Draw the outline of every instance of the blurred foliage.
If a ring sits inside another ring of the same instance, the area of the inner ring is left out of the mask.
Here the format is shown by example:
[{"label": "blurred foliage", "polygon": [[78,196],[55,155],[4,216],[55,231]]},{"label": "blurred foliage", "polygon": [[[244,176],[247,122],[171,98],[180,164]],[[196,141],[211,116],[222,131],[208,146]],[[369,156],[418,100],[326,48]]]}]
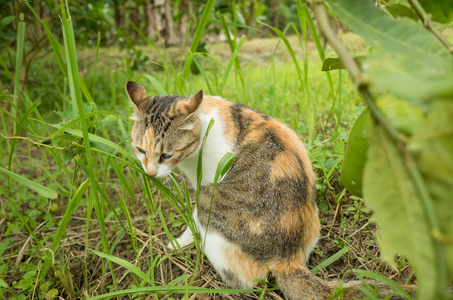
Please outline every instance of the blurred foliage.
[{"label": "blurred foliage", "polygon": [[[363,95],[374,121],[367,127],[367,157],[361,159],[365,164],[362,182],[364,199],[368,207],[374,210],[373,219],[380,228],[379,244],[383,261],[392,262],[395,255],[405,255],[414,269],[418,280],[417,299],[451,299],[448,289],[453,278],[453,247],[451,241],[453,228],[450,191],[453,187],[453,139],[451,121],[453,110],[451,102],[453,91],[453,47],[440,31],[445,26],[452,26],[453,6],[452,1],[396,0],[383,1],[377,5],[372,1],[328,0],[329,5],[341,21],[366,41],[374,49],[360,61],[361,70],[355,73],[356,62],[345,52],[337,51],[343,64],[355,81]],[[354,168],[359,155],[354,155],[354,161],[344,168]],[[330,38],[331,45],[341,50],[338,41]],[[329,23],[320,13],[318,22]],[[356,150],[363,148],[362,142]]]}]

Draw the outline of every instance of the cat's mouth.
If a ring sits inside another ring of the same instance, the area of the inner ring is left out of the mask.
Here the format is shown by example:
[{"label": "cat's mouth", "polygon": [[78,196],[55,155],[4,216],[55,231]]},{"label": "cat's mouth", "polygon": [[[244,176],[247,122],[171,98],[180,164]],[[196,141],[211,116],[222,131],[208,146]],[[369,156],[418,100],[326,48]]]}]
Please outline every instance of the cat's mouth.
[{"label": "cat's mouth", "polygon": [[172,171],[170,167],[165,165],[159,165],[157,171],[157,175],[156,173],[155,177],[160,178],[165,177],[171,174]]},{"label": "cat's mouth", "polygon": [[167,176],[171,174],[173,172],[171,171],[166,171],[168,172],[161,173],[157,173],[155,177],[160,178],[166,177]]}]

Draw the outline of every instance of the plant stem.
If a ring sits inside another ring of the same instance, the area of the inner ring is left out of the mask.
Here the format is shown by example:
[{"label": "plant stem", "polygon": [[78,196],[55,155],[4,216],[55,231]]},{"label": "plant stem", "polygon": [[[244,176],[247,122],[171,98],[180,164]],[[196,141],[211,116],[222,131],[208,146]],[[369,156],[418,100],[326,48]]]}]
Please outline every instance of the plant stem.
[{"label": "plant stem", "polygon": [[452,55],[453,53],[453,47],[449,41],[437,30],[432,21],[431,18],[425,11],[421,5],[417,0],[408,0],[408,1],[419,17],[423,23],[424,27],[431,31],[434,35],[448,50]]},{"label": "plant stem", "polygon": [[406,142],[407,139],[394,128],[390,124],[377,106],[366,85],[362,80],[359,67],[357,63],[349,54],[346,48],[341,43],[331,27],[324,7],[324,3],[317,1],[313,7],[319,26],[328,42],[337,53],[343,65],[348,72],[353,81],[363,96],[365,102],[372,113],[372,115],[386,130],[391,136],[395,140]]},{"label": "plant stem", "polygon": [[335,33],[331,27],[324,7],[324,2],[320,1],[316,1],[313,6],[313,9],[319,24],[321,30],[329,43],[339,56],[340,59],[344,66],[347,70],[356,85],[359,86],[361,82],[361,77],[360,70],[357,64],[352,57],[348,54],[347,50],[340,42],[337,38]]}]

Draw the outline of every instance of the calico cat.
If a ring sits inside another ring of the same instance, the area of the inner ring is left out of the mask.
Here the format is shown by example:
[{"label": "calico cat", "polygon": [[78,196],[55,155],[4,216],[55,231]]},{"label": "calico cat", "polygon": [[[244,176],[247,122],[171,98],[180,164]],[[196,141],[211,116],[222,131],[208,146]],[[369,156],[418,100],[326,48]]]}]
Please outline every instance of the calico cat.
[{"label": "calico cat", "polygon": [[[217,97],[204,96],[202,90],[189,99],[175,95],[149,97],[141,85],[131,81],[126,84],[126,91],[135,108],[134,125],[131,134],[131,144],[147,175],[161,177],[167,175],[177,166],[196,187],[197,181],[197,164],[202,138],[211,119],[215,121],[204,145],[202,156],[202,183],[199,200],[193,216],[203,241],[206,233],[205,255],[224,281],[232,288],[252,288],[256,283],[255,279],[266,279],[270,269],[275,276],[278,284],[287,299],[327,299],[338,284],[327,282],[313,275],[307,267],[306,262],[317,242],[320,232],[320,223],[315,196],[315,176],[304,145],[293,131],[280,122],[252,108]],[[218,162],[228,152],[235,155],[234,163],[222,179],[217,183],[211,208],[212,186]],[[193,237],[189,227],[177,240],[182,248],[193,242]],[[211,213],[207,234],[206,229],[210,207]]]}]

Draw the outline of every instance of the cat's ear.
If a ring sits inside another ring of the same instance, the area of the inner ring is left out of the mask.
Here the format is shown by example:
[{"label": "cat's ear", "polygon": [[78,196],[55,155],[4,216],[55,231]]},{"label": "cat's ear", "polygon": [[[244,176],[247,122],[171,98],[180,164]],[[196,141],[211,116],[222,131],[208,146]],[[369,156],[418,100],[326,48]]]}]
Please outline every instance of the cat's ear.
[{"label": "cat's ear", "polygon": [[187,101],[182,102],[181,106],[180,107],[182,113],[189,115],[195,112],[200,106],[203,100],[203,90],[200,90],[198,93],[193,96]]},{"label": "cat's ear", "polygon": [[143,86],[133,81],[128,81],[126,85],[126,91],[129,97],[129,98],[136,108],[138,111],[140,106],[140,105],[148,100],[148,95],[147,97],[146,91]]}]

